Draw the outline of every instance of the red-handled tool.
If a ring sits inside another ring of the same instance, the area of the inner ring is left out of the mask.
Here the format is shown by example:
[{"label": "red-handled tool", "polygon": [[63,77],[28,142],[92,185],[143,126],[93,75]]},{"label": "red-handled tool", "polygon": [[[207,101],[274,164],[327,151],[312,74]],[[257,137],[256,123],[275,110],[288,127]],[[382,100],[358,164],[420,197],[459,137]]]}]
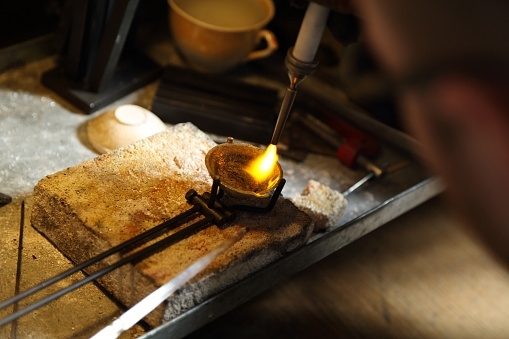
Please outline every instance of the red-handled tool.
[{"label": "red-handled tool", "polygon": [[[372,172],[377,177],[382,176],[383,170],[371,162],[367,156],[373,156],[377,154],[380,148],[379,142],[375,139],[365,134],[349,124],[336,120],[334,125],[335,129],[322,122],[312,115],[308,113],[299,115],[300,121],[308,128],[323,139],[336,148],[336,155],[340,161],[349,167],[354,168],[358,166]],[[336,128],[341,129],[343,138],[339,136]]]}]

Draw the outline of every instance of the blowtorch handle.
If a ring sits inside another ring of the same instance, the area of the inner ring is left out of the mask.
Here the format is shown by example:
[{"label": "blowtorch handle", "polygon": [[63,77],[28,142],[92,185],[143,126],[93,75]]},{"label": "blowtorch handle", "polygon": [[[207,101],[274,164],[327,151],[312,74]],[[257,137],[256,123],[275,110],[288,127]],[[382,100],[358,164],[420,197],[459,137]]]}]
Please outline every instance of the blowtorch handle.
[{"label": "blowtorch handle", "polygon": [[313,72],[317,65],[315,58],[316,53],[320,44],[330,10],[326,7],[318,4],[314,2],[310,2],[308,6],[302,23],[299,31],[295,46],[288,52],[285,62],[287,66],[290,84],[285,93],[272,138],[271,144],[277,145],[294,102],[298,85],[305,77]]},{"label": "blowtorch handle", "polygon": [[307,9],[301,25],[295,45],[293,49],[293,56],[300,61],[311,63],[314,61],[326,24],[330,9],[315,2],[310,2]]}]

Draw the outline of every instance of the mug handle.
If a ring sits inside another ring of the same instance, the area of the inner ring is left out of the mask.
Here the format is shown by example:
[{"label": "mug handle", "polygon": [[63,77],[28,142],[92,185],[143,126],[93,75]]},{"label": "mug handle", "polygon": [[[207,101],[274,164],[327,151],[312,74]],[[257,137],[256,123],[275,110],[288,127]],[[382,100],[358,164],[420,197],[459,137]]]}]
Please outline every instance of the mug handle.
[{"label": "mug handle", "polygon": [[256,39],[257,43],[261,41],[262,39],[265,40],[267,45],[266,48],[259,50],[255,50],[249,53],[245,60],[245,62],[266,57],[273,53],[278,47],[278,42],[274,33],[269,30],[263,29],[258,32]]}]

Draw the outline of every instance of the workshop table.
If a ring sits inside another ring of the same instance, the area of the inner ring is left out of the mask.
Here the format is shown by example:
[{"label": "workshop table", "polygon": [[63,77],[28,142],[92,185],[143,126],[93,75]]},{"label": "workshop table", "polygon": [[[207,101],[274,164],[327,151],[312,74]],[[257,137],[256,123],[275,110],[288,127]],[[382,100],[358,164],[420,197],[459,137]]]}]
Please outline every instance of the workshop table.
[{"label": "workshop table", "polygon": [[[339,337],[486,337],[507,336],[509,329],[504,320],[508,312],[509,281],[507,272],[470,239],[437,199],[411,210],[441,191],[435,179],[426,177],[426,173],[416,166],[417,179],[423,180],[413,188],[412,181],[396,182],[390,187],[401,188],[402,193],[380,204],[368,205],[364,195],[353,196],[351,205],[377,211],[364,215],[356,228],[356,209],[350,209],[344,216],[353,220],[351,237],[323,252],[325,259],[317,258],[304,264],[311,266],[229,313],[188,337],[193,338],[216,337],[318,338]],[[25,229],[22,263],[21,291],[72,266],[71,262],[46,239],[29,226],[32,189],[36,182],[46,175],[96,156],[84,134],[84,125],[90,117],[78,112],[41,85],[39,80],[42,73],[55,65],[55,58],[47,58],[0,74],[0,141],[10,149],[1,149],[0,190],[13,196],[15,201],[0,209],[0,253],[2,274],[0,278],[0,300],[12,297],[16,271],[19,223],[21,200],[26,202]],[[18,337],[57,338],[85,338],[97,332],[124,310],[96,285],[90,284],[18,320]],[[113,104],[134,103],[148,108],[157,86],[155,82]],[[122,337],[156,337],[164,332],[147,333],[147,328],[137,326]],[[289,170],[290,194],[298,190],[297,170]],[[341,186],[351,184],[357,175],[345,181],[329,176],[325,180]],[[11,327],[0,328],[0,337],[9,337]],[[83,276],[78,272],[60,284],[64,285]],[[315,237],[318,244],[327,244],[327,234]],[[380,229],[374,229],[408,211],[412,210]],[[362,236],[363,238],[333,254],[336,250]],[[0,318],[10,313],[11,309],[0,310]],[[395,195],[382,186],[378,188],[390,196]],[[295,268],[290,275],[301,269]]]}]

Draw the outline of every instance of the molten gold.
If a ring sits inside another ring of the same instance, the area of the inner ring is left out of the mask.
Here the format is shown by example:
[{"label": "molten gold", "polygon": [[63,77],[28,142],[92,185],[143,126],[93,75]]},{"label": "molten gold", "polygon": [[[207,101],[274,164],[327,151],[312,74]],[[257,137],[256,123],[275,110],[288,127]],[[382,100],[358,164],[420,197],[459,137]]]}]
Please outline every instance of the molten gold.
[{"label": "molten gold", "polygon": [[232,196],[241,197],[265,197],[269,195],[279,182],[283,175],[281,167],[277,161],[273,164],[273,169],[267,172],[265,178],[258,180],[246,171],[249,164],[264,154],[263,150],[252,145],[240,143],[223,143],[212,148],[207,154],[205,160],[208,171],[212,178],[219,178],[221,188]]},{"label": "molten gold", "polygon": [[263,182],[267,180],[271,175],[277,163],[278,159],[277,150],[277,146],[273,144],[270,144],[262,155],[259,156],[249,163],[247,167],[246,166],[246,171],[259,182]]}]

